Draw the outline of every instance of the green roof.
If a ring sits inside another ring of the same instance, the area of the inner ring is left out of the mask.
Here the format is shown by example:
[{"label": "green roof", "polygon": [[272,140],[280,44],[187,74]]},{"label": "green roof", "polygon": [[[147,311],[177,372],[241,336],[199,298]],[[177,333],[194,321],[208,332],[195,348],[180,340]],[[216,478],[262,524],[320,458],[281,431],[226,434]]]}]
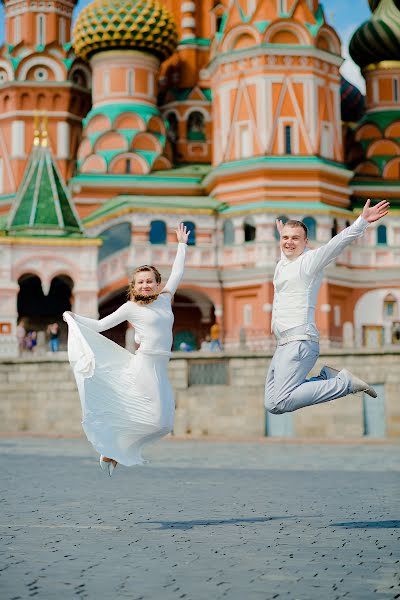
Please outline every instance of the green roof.
[{"label": "green roof", "polygon": [[160,116],[160,112],[157,108],[137,103],[112,103],[108,104],[102,105],[91,110],[87,115],[83,121],[83,125],[85,128],[93,117],[99,114],[107,116],[110,120],[112,125],[116,117],[124,113],[131,112],[139,115],[147,122],[153,116]]},{"label": "green roof", "polygon": [[32,150],[24,176],[16,197],[5,228],[11,234],[21,232],[32,234],[38,231],[52,234],[61,235],[71,233],[83,233],[79,219],[71,203],[67,189],[61,177],[53,160],[50,149],[46,146],[38,145]]},{"label": "green roof", "polygon": [[277,215],[286,212],[290,213],[307,212],[324,212],[328,214],[333,213],[340,213],[344,215],[351,215],[351,210],[338,207],[322,203],[323,202],[304,202],[300,201],[292,202],[286,202],[279,200],[275,201],[268,201],[252,202],[245,204],[230,206],[225,206],[221,207],[220,212],[224,215],[234,215],[235,213],[250,212],[262,212],[264,209],[267,213],[274,209]]},{"label": "green roof", "polygon": [[376,125],[382,132],[392,123],[400,120],[400,110],[385,110],[383,111],[369,112],[365,114],[361,120],[358,125],[358,129],[363,125],[370,123]]},{"label": "green roof", "polygon": [[158,196],[136,195],[120,195],[104,203],[105,204],[83,219],[84,224],[88,224],[96,220],[121,211],[129,212],[130,210],[139,209],[144,212],[147,210],[156,210],[168,212],[176,210],[185,211],[194,211],[198,210],[217,211],[221,209],[223,205],[212,197],[208,196]]}]

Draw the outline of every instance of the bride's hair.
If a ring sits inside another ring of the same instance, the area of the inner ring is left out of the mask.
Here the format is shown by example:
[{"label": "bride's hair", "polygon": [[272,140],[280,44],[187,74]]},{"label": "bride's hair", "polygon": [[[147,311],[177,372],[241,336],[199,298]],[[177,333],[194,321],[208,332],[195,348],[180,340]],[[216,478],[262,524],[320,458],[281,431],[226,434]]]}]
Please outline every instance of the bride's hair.
[{"label": "bride's hair", "polygon": [[[151,265],[143,265],[135,269],[133,273],[132,278],[129,284],[128,291],[128,296],[129,300],[134,301],[138,301],[138,295],[136,294],[134,289],[135,285],[136,275],[141,272],[153,272],[157,284],[161,284],[161,275],[159,271],[155,267]],[[146,298],[150,302],[154,300],[158,295],[158,294],[153,296],[143,297],[140,296],[139,300],[143,302]]]}]

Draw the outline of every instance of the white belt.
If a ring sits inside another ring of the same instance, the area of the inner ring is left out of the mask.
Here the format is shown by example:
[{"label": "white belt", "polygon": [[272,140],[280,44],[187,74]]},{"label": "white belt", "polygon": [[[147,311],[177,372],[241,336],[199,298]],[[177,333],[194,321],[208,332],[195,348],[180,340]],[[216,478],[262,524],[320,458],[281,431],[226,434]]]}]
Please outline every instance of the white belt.
[{"label": "white belt", "polygon": [[277,344],[279,346],[284,345],[290,342],[295,341],[310,341],[314,342],[319,343],[319,338],[316,336],[311,335],[307,334],[295,334],[288,336],[284,336],[278,339]]}]

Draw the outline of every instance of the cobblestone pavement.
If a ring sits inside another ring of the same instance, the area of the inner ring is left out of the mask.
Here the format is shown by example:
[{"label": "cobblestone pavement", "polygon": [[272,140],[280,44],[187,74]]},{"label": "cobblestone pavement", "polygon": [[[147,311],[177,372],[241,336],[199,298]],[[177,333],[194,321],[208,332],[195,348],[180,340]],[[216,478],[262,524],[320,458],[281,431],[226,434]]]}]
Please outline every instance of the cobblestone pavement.
[{"label": "cobblestone pavement", "polygon": [[152,464],[132,469],[118,467],[111,479],[98,468],[97,457],[84,439],[4,438],[0,439],[1,463],[0,596],[2,600],[37,599],[152,600],[276,599],[305,600],[359,600],[400,598],[399,574],[400,570],[399,533],[400,447],[395,445],[313,445],[179,441],[167,440],[147,450]]}]

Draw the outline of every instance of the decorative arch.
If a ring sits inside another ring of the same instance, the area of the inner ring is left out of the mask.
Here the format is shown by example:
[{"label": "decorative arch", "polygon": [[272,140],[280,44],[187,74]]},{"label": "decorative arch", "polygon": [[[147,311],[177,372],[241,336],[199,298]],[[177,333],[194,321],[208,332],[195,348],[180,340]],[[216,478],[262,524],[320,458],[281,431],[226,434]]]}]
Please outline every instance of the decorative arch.
[{"label": "decorative arch", "polygon": [[126,138],[119,133],[114,131],[109,131],[99,137],[95,143],[94,147],[94,151],[97,152],[101,150],[122,150],[120,151],[128,150],[128,144]]},{"label": "decorative arch", "polygon": [[153,220],[150,225],[149,240],[151,244],[166,244],[167,240],[167,227],[165,221],[161,220]]},{"label": "decorative arch", "polygon": [[[193,112],[198,112],[202,114],[204,118],[205,121],[211,121],[211,117],[209,111],[205,108],[202,106],[192,106],[186,110],[183,114],[182,119],[183,121],[187,121],[189,116]],[[169,110],[168,115],[172,112],[174,112],[175,111],[170,111]]]},{"label": "decorative arch", "polygon": [[380,176],[380,172],[379,168],[376,164],[371,161],[367,161],[360,164],[354,169],[355,173],[365,175],[376,176]]},{"label": "decorative arch", "polygon": [[195,141],[206,141],[205,124],[205,118],[203,112],[196,109],[189,112],[187,120],[186,132],[186,136],[188,140]]},{"label": "decorative arch", "polygon": [[381,132],[379,128],[375,125],[370,123],[367,123],[358,129],[355,135],[355,140],[357,141],[375,139],[379,139],[383,137]]},{"label": "decorative arch", "polygon": [[155,161],[152,166],[152,171],[154,171],[168,169],[172,168],[172,165],[169,159],[163,156],[159,156]]},{"label": "decorative arch", "polygon": [[34,56],[22,61],[17,70],[17,78],[19,81],[23,81],[27,80],[28,73],[32,67],[37,67],[44,66],[48,68],[52,73],[54,77],[54,80],[60,82],[65,81],[66,77],[66,73],[64,67],[56,60],[52,58],[43,56]]},{"label": "decorative arch", "polygon": [[316,239],[316,230],[317,224],[315,218],[311,217],[312,216],[308,216],[303,219],[303,224],[307,227],[308,233],[308,237],[311,241]]},{"label": "decorative arch", "polygon": [[392,123],[386,128],[385,133],[385,137],[390,138],[400,138],[400,121],[395,121],[397,122]]},{"label": "decorative arch", "polygon": [[141,132],[136,135],[133,139],[131,143],[131,148],[133,151],[140,150],[156,152],[162,152],[162,146],[158,138],[151,134],[146,132]]},{"label": "decorative arch", "polygon": [[315,44],[317,48],[337,55],[341,55],[341,45],[340,40],[334,30],[328,26],[326,24],[320,28],[316,37]]},{"label": "decorative arch", "polygon": [[77,156],[78,160],[82,160],[88,156],[92,153],[92,146],[90,141],[88,138],[84,138],[81,142],[79,146]]},{"label": "decorative arch", "polygon": [[25,92],[21,95],[19,104],[21,110],[27,110],[30,108],[31,104],[31,97],[29,93]]},{"label": "decorative arch", "polygon": [[380,139],[371,143],[367,151],[367,158],[375,156],[385,156],[389,155],[400,156],[400,145],[391,140],[385,139]]},{"label": "decorative arch", "polygon": [[37,95],[36,102],[36,107],[38,110],[42,110],[46,108],[46,95],[41,93]]},{"label": "decorative arch", "polygon": [[99,262],[120,251],[128,247],[130,247],[132,234],[131,231],[131,222],[123,222],[114,225],[104,230],[99,234],[103,242],[99,249],[98,258]]},{"label": "decorative arch", "polygon": [[0,59],[0,68],[4,70],[6,72],[8,81],[13,81],[14,79],[14,72],[12,66],[9,62],[4,59]]},{"label": "decorative arch", "polygon": [[166,130],[165,125],[161,118],[156,116],[152,116],[149,121],[148,120],[147,127],[148,131],[162,135],[166,135]]},{"label": "decorative arch", "polygon": [[77,85],[82,86],[80,87],[90,88],[92,80],[91,72],[88,66],[82,63],[78,63],[73,65],[70,70],[68,74],[68,79]]},{"label": "decorative arch", "polygon": [[299,23],[288,22],[287,20],[282,19],[273,22],[267,29],[264,35],[263,42],[271,44],[282,44],[305,45],[313,45],[313,41],[311,35],[306,28]]},{"label": "decorative arch", "polygon": [[127,113],[123,113],[117,116],[114,120],[113,125],[115,129],[132,129],[142,131],[146,131],[146,125],[144,120],[141,116],[134,113],[129,112]]},{"label": "decorative arch", "polygon": [[261,36],[258,30],[252,26],[248,25],[246,26],[234,27],[225,37],[221,47],[222,52],[228,52],[234,50],[251,47],[255,45],[259,45],[261,42]]},{"label": "decorative arch", "polygon": [[142,157],[137,154],[127,152],[125,153],[119,154],[110,161],[108,172],[114,174],[135,174],[140,175],[145,174],[149,172],[149,167],[146,161]]},{"label": "decorative arch", "polygon": [[80,168],[80,173],[107,173],[107,165],[106,161],[103,157],[93,154],[86,158]]},{"label": "decorative arch", "polygon": [[256,226],[253,218],[250,216],[251,217],[246,217],[246,218],[243,223],[244,237],[244,241],[247,242],[252,242],[256,240]]},{"label": "decorative arch", "polygon": [[229,246],[234,244],[235,242],[235,230],[233,222],[231,219],[228,219],[224,221],[223,226],[223,240],[224,246]]},{"label": "decorative arch", "polygon": [[109,118],[105,115],[101,114],[98,114],[92,117],[86,127],[86,134],[88,135],[90,134],[109,130],[111,127],[111,123]]},{"label": "decorative arch", "polygon": [[383,178],[386,179],[400,179],[400,157],[395,157],[387,163],[383,171]]},{"label": "decorative arch", "polygon": [[377,241],[376,239],[378,245],[387,245],[387,229],[386,225],[382,224],[379,224],[376,231],[377,239]]},{"label": "decorative arch", "polygon": [[57,111],[62,109],[63,100],[61,95],[60,94],[56,94],[53,96],[52,103],[52,109]]}]

